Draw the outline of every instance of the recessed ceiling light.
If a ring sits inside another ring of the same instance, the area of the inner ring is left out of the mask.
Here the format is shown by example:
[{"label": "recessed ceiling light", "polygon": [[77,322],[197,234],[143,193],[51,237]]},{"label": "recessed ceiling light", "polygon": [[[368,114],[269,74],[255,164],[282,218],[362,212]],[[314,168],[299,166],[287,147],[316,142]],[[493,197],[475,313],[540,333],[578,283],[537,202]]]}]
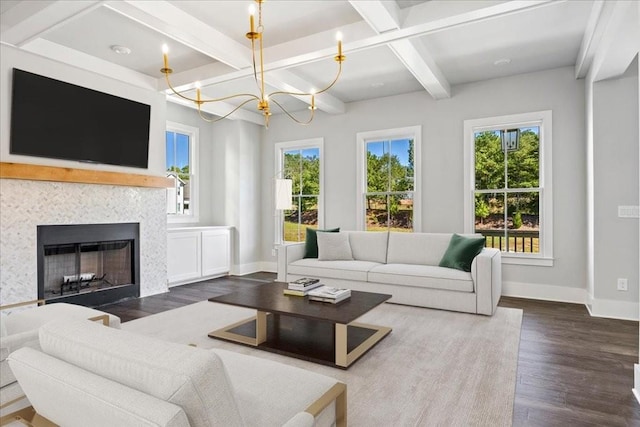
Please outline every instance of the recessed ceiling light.
[{"label": "recessed ceiling light", "polygon": [[372,82],[371,87],[375,88],[378,88],[384,86],[384,82],[379,82],[375,83],[373,83]]},{"label": "recessed ceiling light", "polygon": [[111,50],[118,54],[123,55],[127,55],[131,53],[131,49],[127,47],[119,45],[113,45],[109,48],[111,48]]},{"label": "recessed ceiling light", "polygon": [[507,58],[503,58],[495,61],[494,64],[496,66],[502,66],[507,65],[511,63],[511,59]]}]

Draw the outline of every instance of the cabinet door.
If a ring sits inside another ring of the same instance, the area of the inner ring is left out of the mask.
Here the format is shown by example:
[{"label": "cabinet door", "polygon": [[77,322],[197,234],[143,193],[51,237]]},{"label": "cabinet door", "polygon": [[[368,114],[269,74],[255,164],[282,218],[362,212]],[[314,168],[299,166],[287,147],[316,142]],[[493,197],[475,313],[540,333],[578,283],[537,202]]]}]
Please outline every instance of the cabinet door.
[{"label": "cabinet door", "polygon": [[230,231],[226,229],[222,230],[208,230],[202,232],[202,276],[217,275],[230,272]]},{"label": "cabinet door", "polygon": [[168,280],[170,284],[200,277],[201,275],[201,233],[198,231],[190,231],[186,232],[168,232]]}]

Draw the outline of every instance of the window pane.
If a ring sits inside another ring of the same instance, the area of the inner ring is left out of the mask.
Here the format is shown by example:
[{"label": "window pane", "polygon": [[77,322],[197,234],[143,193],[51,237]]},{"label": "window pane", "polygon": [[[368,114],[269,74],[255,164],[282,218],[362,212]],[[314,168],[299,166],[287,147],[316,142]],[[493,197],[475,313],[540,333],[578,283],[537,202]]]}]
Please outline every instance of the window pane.
[{"label": "window pane", "polygon": [[407,193],[405,194],[393,194],[389,196],[389,215],[390,231],[413,232],[413,193]]},{"label": "window pane", "polygon": [[388,222],[387,195],[366,195],[366,222],[365,227],[366,231],[387,231],[388,227]]},{"label": "window pane", "polygon": [[378,142],[371,142],[367,143],[367,192],[384,192],[389,190],[389,154],[388,141],[382,141]]},{"label": "window pane", "polygon": [[502,150],[499,131],[486,131],[475,133],[475,189],[500,189],[504,188],[504,154]]},{"label": "window pane", "polygon": [[511,193],[507,194],[508,211],[507,226],[508,244],[506,250],[509,252],[516,252],[539,253],[539,192],[524,192],[522,193]]},{"label": "window pane", "polygon": [[534,188],[539,187],[539,127],[520,128],[520,134],[519,147],[513,150],[507,151],[507,184],[509,188]]},{"label": "window pane", "polygon": [[310,227],[316,229],[318,228],[318,196],[304,196],[300,198],[300,209],[301,213],[300,217],[300,237],[299,241],[304,241],[306,237],[306,228]]},{"label": "window pane", "polygon": [[390,168],[391,172],[390,179],[391,179],[390,186],[391,191],[412,191],[414,188],[414,170],[413,147],[413,140],[405,139],[395,140],[390,142]]},{"label": "window pane", "polygon": [[475,232],[484,235],[486,240],[485,246],[506,250],[504,212],[504,193],[486,193],[475,195]]},{"label": "window pane", "polygon": [[285,241],[293,242],[297,242],[301,241],[300,230],[300,221],[299,208],[300,198],[294,195],[293,199],[292,210],[285,210],[284,213],[283,237]]},{"label": "window pane", "polygon": [[176,162],[175,161],[175,133],[167,131],[166,134],[166,167],[167,171],[170,171],[172,166],[175,166]]},{"label": "window pane", "polygon": [[283,177],[288,179],[292,179],[292,193],[295,195],[299,195],[301,191],[300,168],[300,161],[301,159],[300,150],[292,150],[284,152],[284,158]]},{"label": "window pane", "polygon": [[302,165],[302,174],[301,178],[302,186],[302,195],[315,195],[319,194],[319,172],[320,168],[319,149],[315,148],[313,149],[308,149],[302,150],[302,155],[301,159]]}]

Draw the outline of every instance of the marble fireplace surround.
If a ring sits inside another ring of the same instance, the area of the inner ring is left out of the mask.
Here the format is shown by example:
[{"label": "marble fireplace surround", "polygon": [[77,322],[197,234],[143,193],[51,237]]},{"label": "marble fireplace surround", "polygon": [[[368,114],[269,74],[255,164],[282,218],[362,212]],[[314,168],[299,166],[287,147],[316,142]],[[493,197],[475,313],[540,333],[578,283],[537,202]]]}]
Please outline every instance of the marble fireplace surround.
[{"label": "marble fireplace surround", "polygon": [[[38,225],[84,224],[135,222],[140,223],[140,297],[161,293],[168,291],[167,281],[166,191],[161,177],[147,177],[157,182],[151,186],[139,186],[130,174],[122,174],[126,181],[117,185],[79,182],[59,182],[49,176],[46,180],[32,176],[21,178],[9,175],[10,168],[4,162],[0,167],[0,305],[37,299],[37,259],[36,246]],[[48,168],[69,172],[69,168]]]}]

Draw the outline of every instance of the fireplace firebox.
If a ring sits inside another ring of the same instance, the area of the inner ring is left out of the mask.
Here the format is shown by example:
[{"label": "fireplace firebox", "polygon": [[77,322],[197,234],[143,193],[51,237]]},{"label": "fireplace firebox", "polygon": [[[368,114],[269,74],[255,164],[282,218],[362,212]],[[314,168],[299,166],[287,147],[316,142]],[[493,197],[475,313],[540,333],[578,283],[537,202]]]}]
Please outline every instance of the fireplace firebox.
[{"label": "fireplace firebox", "polygon": [[93,307],[115,302],[130,297],[138,297],[140,292],[139,267],[139,223],[118,223],[114,224],[44,225],[37,227],[38,298],[51,302],[66,302]]}]

